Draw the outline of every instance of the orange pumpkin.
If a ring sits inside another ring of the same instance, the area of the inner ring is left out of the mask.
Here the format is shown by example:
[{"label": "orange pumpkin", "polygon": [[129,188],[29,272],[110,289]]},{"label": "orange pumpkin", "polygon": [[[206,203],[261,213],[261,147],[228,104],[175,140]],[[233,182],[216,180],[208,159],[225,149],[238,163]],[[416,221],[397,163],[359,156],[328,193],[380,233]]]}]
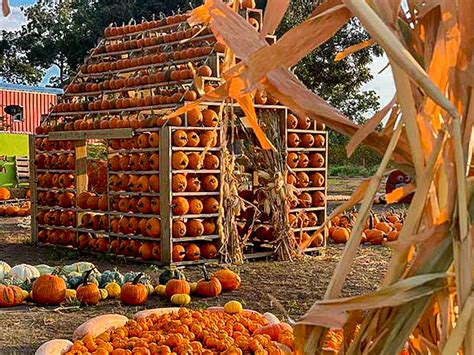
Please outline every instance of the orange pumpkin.
[{"label": "orange pumpkin", "polygon": [[287,128],[290,129],[296,129],[298,124],[298,119],[295,115],[291,114],[288,114],[287,123]]},{"label": "orange pumpkin", "polygon": [[221,269],[213,274],[213,276],[217,278],[220,282],[223,290],[226,291],[232,291],[237,289],[240,288],[241,283],[241,279],[239,275],[231,270],[227,269]]},{"label": "orange pumpkin", "polygon": [[297,153],[292,152],[288,154],[287,159],[287,163],[290,168],[296,168],[298,165],[299,161],[299,157]]},{"label": "orange pumpkin", "polygon": [[197,245],[193,243],[189,243],[185,248],[185,258],[190,261],[194,261],[199,260],[201,255],[200,250],[200,249]]},{"label": "orange pumpkin", "polygon": [[196,237],[200,236],[204,234],[204,226],[202,222],[198,220],[191,220],[187,222],[186,226],[187,234],[191,237]]},{"label": "orange pumpkin", "polygon": [[187,113],[187,121],[188,125],[194,127],[201,126],[203,121],[203,116],[201,112],[198,108],[194,108],[196,109],[193,109]]},{"label": "orange pumpkin", "polygon": [[83,192],[79,194],[77,200],[77,206],[83,209],[87,209],[88,207],[88,199],[94,195],[90,192]]},{"label": "orange pumpkin", "polygon": [[312,238],[311,247],[322,247],[324,244],[324,236],[320,233],[316,233],[310,238]]},{"label": "orange pumpkin", "polygon": [[300,188],[304,188],[308,186],[310,181],[309,176],[304,172],[298,172],[296,175],[296,187]]},{"label": "orange pumpkin", "polygon": [[211,154],[206,154],[205,158],[204,159],[204,168],[208,170],[214,170],[218,169],[220,165],[220,161],[218,156]]},{"label": "orange pumpkin", "polygon": [[159,133],[155,132],[152,132],[149,137],[148,139],[150,147],[154,148],[158,148],[159,146],[160,138]]},{"label": "orange pumpkin", "polygon": [[188,155],[188,167],[189,169],[198,170],[202,168],[203,164],[203,163],[201,160],[201,156],[199,153],[193,152]]},{"label": "orange pumpkin", "polygon": [[181,174],[174,174],[172,178],[172,191],[177,192],[182,192],[186,191],[187,187],[187,180],[185,175]]},{"label": "orange pumpkin", "polygon": [[309,162],[309,158],[306,154],[302,153],[301,153],[299,157],[298,168],[306,168],[308,166]]},{"label": "orange pumpkin", "polygon": [[216,127],[219,123],[219,118],[217,114],[214,110],[207,109],[202,111],[203,119],[203,123],[205,127]]},{"label": "orange pumpkin", "polygon": [[138,211],[143,214],[149,214],[151,211],[151,201],[149,197],[142,197],[138,200],[137,207]]},{"label": "orange pumpkin", "polygon": [[310,182],[310,185],[313,187],[320,187],[324,186],[325,180],[324,176],[320,173],[316,172],[317,173],[312,173],[309,178]]},{"label": "orange pumpkin", "polygon": [[317,192],[313,192],[311,196],[312,198],[312,206],[315,207],[322,207],[324,206],[326,202],[326,198],[323,192],[319,191],[315,191]]},{"label": "orange pumpkin", "polygon": [[150,237],[155,238],[159,237],[159,236],[161,232],[161,225],[160,220],[159,220],[156,218],[149,218],[146,225],[146,235]]},{"label": "orange pumpkin", "polygon": [[185,236],[187,232],[186,224],[181,220],[174,220],[172,226],[172,232],[173,238],[181,238]]},{"label": "orange pumpkin", "polygon": [[173,197],[172,202],[172,210],[174,215],[184,215],[188,213],[190,207],[189,203],[187,199],[183,197]]},{"label": "orange pumpkin", "polygon": [[218,189],[219,185],[219,181],[216,176],[212,175],[205,175],[201,180],[202,186],[204,191],[211,192],[215,191]]},{"label": "orange pumpkin", "polygon": [[206,131],[200,134],[200,146],[203,147],[213,147],[217,146],[218,141],[218,137],[216,132],[212,131]]},{"label": "orange pumpkin", "polygon": [[311,119],[308,117],[298,117],[298,123],[297,128],[300,129],[306,130],[310,128],[311,124]]},{"label": "orange pumpkin", "polygon": [[340,244],[346,243],[349,239],[351,231],[347,228],[341,227],[336,227],[332,230],[331,237],[335,243]]},{"label": "orange pumpkin", "polygon": [[139,191],[145,192],[149,191],[149,178],[147,175],[143,175],[139,177],[139,178],[136,185],[136,190]]},{"label": "orange pumpkin", "polygon": [[311,207],[312,203],[312,197],[309,193],[305,192],[303,192],[299,197],[299,204],[301,208],[307,208]]},{"label": "orange pumpkin", "polygon": [[199,192],[201,189],[201,181],[195,176],[189,176],[187,179],[187,184],[186,191],[189,192]]},{"label": "orange pumpkin", "polygon": [[159,176],[157,175],[151,175],[149,179],[149,184],[150,190],[154,192],[158,192],[160,191]]},{"label": "orange pumpkin", "polygon": [[318,168],[323,167],[325,163],[325,159],[322,154],[318,153],[314,153],[309,156],[309,164],[311,167]]},{"label": "orange pumpkin", "polygon": [[[189,283],[185,280],[181,278],[171,279],[166,283],[166,287],[165,292],[167,297],[171,297],[175,294],[190,294],[191,290]],[[173,248],[173,261],[178,262],[183,260],[185,256],[185,248],[180,245],[175,245]],[[178,274],[178,277],[181,277],[180,274]]]},{"label": "orange pumpkin", "polygon": [[219,210],[219,201],[212,197],[207,197],[203,202],[203,209],[204,213],[217,213]]},{"label": "orange pumpkin", "polygon": [[205,243],[200,246],[201,256],[206,259],[213,259],[217,257],[218,253],[218,251],[215,245],[211,243],[207,242],[209,243]]},{"label": "orange pumpkin", "polygon": [[203,222],[204,231],[204,235],[211,235],[215,233],[216,229],[216,224],[214,220],[210,219],[205,219]]},{"label": "orange pumpkin", "polygon": [[200,142],[200,139],[198,134],[194,131],[188,131],[187,136],[188,141],[187,146],[190,147],[198,147]]},{"label": "orange pumpkin", "polygon": [[151,170],[157,171],[159,170],[160,162],[159,154],[157,153],[153,153],[149,158],[149,162]]},{"label": "orange pumpkin", "polygon": [[301,141],[299,135],[295,133],[291,133],[289,134],[288,135],[288,146],[291,147],[297,147],[300,145]]},{"label": "orange pumpkin", "polygon": [[177,147],[185,147],[188,143],[188,137],[186,131],[182,130],[175,130],[177,131],[173,132],[172,139],[173,145]]},{"label": "orange pumpkin", "polygon": [[189,161],[188,157],[185,153],[181,151],[177,151],[172,154],[172,168],[176,170],[184,170],[188,167]]},{"label": "orange pumpkin", "polygon": [[189,201],[189,213],[192,214],[201,214],[204,208],[203,204],[201,200],[197,198],[191,198]]},{"label": "orange pumpkin", "polygon": [[313,135],[309,134],[303,134],[301,137],[301,144],[303,147],[310,148],[314,145],[314,139]]},{"label": "orange pumpkin", "polygon": [[322,135],[315,135],[315,141],[314,146],[317,147],[321,148],[325,147],[325,137]]}]

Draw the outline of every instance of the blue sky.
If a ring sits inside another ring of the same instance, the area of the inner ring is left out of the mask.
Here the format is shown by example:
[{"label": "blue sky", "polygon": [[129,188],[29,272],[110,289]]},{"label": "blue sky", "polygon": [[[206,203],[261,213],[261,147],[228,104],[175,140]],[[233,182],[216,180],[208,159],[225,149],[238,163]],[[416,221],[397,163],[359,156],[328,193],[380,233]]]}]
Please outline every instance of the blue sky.
[{"label": "blue sky", "polygon": [[[385,69],[381,74],[377,73],[385,67],[388,61],[386,57],[374,58],[374,62],[371,66],[371,70],[375,79],[364,86],[362,90],[373,90],[377,92],[380,97],[381,106],[383,106],[391,100],[395,92],[395,89],[390,68]],[[19,6],[27,6],[35,3],[37,0],[10,0],[10,5],[12,9],[12,14],[7,18],[0,17],[0,30],[4,29],[7,30],[14,30],[19,29],[24,22],[24,17],[20,10]],[[45,86],[48,82],[50,77],[58,74],[58,68],[51,68],[46,74],[45,78],[41,84]]]}]

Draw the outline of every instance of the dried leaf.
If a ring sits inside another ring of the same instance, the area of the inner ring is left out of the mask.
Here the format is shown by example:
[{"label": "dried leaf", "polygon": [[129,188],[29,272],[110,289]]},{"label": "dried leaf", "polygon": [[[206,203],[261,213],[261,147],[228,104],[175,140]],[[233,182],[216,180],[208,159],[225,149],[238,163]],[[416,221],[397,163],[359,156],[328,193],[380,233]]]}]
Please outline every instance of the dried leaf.
[{"label": "dried leaf", "polygon": [[290,1],[288,0],[268,0],[267,3],[264,15],[264,19],[262,28],[260,36],[265,39],[268,34],[273,34],[277,28],[281,21],[284,15],[288,8]]},{"label": "dried leaf", "polygon": [[399,202],[402,199],[412,193],[416,190],[416,186],[412,184],[410,184],[398,188],[387,194],[386,195],[386,200],[387,204],[391,204]]},{"label": "dried leaf", "polygon": [[336,54],[334,61],[337,62],[347,57],[348,56],[353,54],[361,50],[371,46],[375,44],[377,42],[373,39],[369,39],[358,44],[351,46]]}]

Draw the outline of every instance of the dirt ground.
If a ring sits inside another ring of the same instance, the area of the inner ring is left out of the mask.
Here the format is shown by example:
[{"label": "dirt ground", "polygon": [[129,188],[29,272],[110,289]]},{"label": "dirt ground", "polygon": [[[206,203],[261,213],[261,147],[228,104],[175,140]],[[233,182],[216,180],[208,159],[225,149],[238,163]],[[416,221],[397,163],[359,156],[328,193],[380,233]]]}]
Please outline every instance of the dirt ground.
[{"label": "dirt ground", "polygon": [[[239,300],[248,308],[263,312],[269,311],[284,319],[290,318],[296,320],[304,314],[316,300],[322,299],[329,281],[342,252],[343,246],[330,245],[321,255],[307,257],[299,262],[252,262],[233,268],[241,275],[242,285],[240,289],[231,293],[225,293],[216,299],[205,299],[193,297],[190,307],[196,309],[225,304],[228,300]],[[129,316],[144,308],[170,307],[170,302],[151,295],[145,307],[123,307],[118,300],[107,300],[94,307],[40,307],[30,304],[10,309],[0,310],[0,354],[32,354],[43,342],[55,338],[71,338],[73,332],[80,324],[94,316],[109,313],[117,313]],[[117,268],[122,272],[133,271],[146,272],[156,284],[161,270],[153,266],[130,263],[124,260],[102,256],[81,255],[75,252],[49,247],[38,247],[30,244],[29,219],[0,218],[0,259],[12,265],[23,263],[33,264],[64,265],[79,261],[89,261],[94,263],[100,271]],[[387,267],[391,252],[387,247],[362,246],[359,251],[349,277],[344,285],[343,296],[359,295],[376,289],[380,283]],[[335,194],[345,194],[359,184],[357,179],[346,184],[331,183]],[[202,277],[200,269],[188,268],[184,271],[188,279],[195,281]]]}]

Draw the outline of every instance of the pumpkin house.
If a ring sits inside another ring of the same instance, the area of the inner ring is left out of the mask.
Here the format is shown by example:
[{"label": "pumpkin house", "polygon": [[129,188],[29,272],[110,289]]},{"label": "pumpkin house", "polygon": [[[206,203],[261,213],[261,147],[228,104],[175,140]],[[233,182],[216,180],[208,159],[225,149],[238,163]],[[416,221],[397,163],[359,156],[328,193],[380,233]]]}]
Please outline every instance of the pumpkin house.
[{"label": "pumpkin house", "polygon": [[[272,211],[257,211],[259,206],[269,205],[262,200],[262,187],[267,186],[272,179],[259,179],[254,163],[265,155],[239,106],[231,102],[201,102],[185,114],[167,120],[166,116],[185,104],[193,102],[219,85],[226,50],[206,27],[188,25],[188,14],[179,15],[123,26],[112,25],[105,30],[104,36],[86,59],[60,101],[52,110],[31,139],[31,154],[36,160],[31,166],[33,203],[32,232],[34,241],[43,244],[52,244],[94,253],[107,253],[151,263],[183,265],[222,261],[235,261],[274,256],[278,241]],[[278,131],[272,138],[281,161],[279,175],[294,191],[292,200],[274,207],[286,216],[289,233],[302,249],[313,251],[326,244],[323,235],[313,240],[313,247],[305,243],[326,217],[326,182],[327,134],[324,127],[306,118],[298,118],[265,93],[261,92],[254,100],[259,119],[277,122]],[[105,148],[103,162],[88,162],[88,144],[90,140],[101,141]],[[243,8],[239,11],[257,30],[261,27],[262,10]],[[235,146],[244,147],[247,163],[238,161]],[[237,199],[251,208],[228,208],[228,203]],[[235,258],[234,247],[238,249],[243,257]],[[238,240],[230,241],[232,232]]]}]

